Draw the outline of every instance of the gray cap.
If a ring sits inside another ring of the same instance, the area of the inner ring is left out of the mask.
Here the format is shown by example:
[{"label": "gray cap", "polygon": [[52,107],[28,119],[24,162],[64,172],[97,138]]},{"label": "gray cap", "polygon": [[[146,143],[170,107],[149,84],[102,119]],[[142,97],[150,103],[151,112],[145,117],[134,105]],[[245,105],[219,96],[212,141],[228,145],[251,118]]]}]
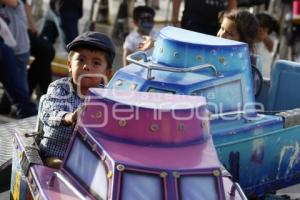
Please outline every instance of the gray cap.
[{"label": "gray cap", "polygon": [[67,45],[67,50],[68,52],[75,49],[75,48],[79,46],[84,45],[95,47],[100,49],[107,53],[111,59],[111,63],[112,62],[115,56],[115,49],[114,45],[111,40],[108,36],[99,32],[88,31],[79,35],[71,42]]}]

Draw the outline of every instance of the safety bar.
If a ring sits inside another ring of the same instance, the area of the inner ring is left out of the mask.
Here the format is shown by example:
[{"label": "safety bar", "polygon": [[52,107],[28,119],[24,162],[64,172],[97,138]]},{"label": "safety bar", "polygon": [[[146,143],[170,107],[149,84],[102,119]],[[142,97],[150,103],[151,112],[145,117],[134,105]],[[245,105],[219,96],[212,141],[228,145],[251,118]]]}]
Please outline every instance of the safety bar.
[{"label": "safety bar", "polygon": [[[220,76],[220,74],[214,66],[210,64],[204,64],[191,67],[179,68],[169,67],[162,65],[154,63],[148,60],[146,53],[142,51],[138,51],[129,55],[128,55],[126,59],[130,62],[138,65],[147,69],[148,69],[147,74],[147,79],[150,80],[151,78],[151,74],[152,70],[159,70],[164,71],[181,73],[192,72],[197,71],[203,69],[210,68],[213,70],[214,74],[214,76]],[[142,60],[138,60],[134,58],[139,58],[141,57],[144,59]]]}]

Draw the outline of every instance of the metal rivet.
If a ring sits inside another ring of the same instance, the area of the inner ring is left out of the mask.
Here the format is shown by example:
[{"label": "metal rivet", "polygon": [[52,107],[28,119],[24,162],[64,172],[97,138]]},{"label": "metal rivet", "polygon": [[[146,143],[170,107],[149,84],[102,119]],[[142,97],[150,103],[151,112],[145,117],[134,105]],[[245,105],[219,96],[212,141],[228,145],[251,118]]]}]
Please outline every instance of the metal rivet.
[{"label": "metal rivet", "polygon": [[94,144],[92,146],[92,151],[96,151],[97,146],[98,145]]},{"label": "metal rivet", "polygon": [[96,111],[95,117],[98,119],[102,117],[102,112],[98,111],[97,113]]},{"label": "metal rivet", "polygon": [[174,56],[175,58],[179,58],[180,54],[178,52],[174,52]]},{"label": "metal rivet", "polygon": [[160,47],[159,49],[160,53],[163,53],[163,47]]},{"label": "metal rivet", "polygon": [[160,177],[163,178],[167,177],[168,173],[167,175],[167,172],[164,172],[164,171],[160,173]]},{"label": "metal rivet", "polygon": [[210,112],[208,112],[208,119],[211,120],[212,120],[212,113]]},{"label": "metal rivet", "polygon": [[153,133],[154,132],[158,131],[159,127],[157,124],[154,123],[150,125],[150,129]]},{"label": "metal rivet", "polygon": [[230,131],[229,134],[232,135],[236,134],[236,132],[234,131]]},{"label": "metal rivet", "polygon": [[220,171],[218,170],[214,170],[213,173],[213,175],[217,177],[220,176]]},{"label": "metal rivet", "polygon": [[200,55],[199,55],[195,58],[199,61],[202,61],[203,59],[204,58]]},{"label": "metal rivet", "polygon": [[200,128],[205,128],[206,126],[206,121],[202,121],[200,125],[202,127]]},{"label": "metal rivet", "polygon": [[120,164],[117,165],[117,170],[120,171],[124,171],[125,169],[124,165]]},{"label": "metal rivet", "polygon": [[176,171],[175,172],[174,170],[173,175],[175,178],[179,178],[180,177],[180,173]]},{"label": "metal rivet", "polygon": [[86,141],[88,136],[86,133],[83,137],[83,140]]},{"label": "metal rivet", "polygon": [[182,123],[180,123],[178,127],[178,128],[180,132],[184,132],[185,130],[185,125]]},{"label": "metal rivet", "polygon": [[120,128],[121,127],[125,127],[127,123],[127,121],[125,120],[120,120],[119,123]]},{"label": "metal rivet", "polygon": [[117,80],[115,84],[118,86],[121,86],[123,83],[123,81],[121,80]]},{"label": "metal rivet", "polygon": [[112,178],[113,174],[112,171],[110,171],[107,173],[107,177],[108,179]]},{"label": "metal rivet", "polygon": [[130,88],[132,91],[136,89],[137,85],[138,84],[132,84],[131,83]]},{"label": "metal rivet", "polygon": [[220,57],[219,60],[219,61],[222,65],[225,61],[225,58],[224,57]]}]

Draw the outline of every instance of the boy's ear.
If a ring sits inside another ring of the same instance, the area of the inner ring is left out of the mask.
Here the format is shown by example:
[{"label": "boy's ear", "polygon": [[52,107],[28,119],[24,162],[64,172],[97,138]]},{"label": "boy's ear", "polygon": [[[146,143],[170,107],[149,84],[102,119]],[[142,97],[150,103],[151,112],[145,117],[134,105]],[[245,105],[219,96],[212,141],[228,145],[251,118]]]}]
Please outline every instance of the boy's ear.
[{"label": "boy's ear", "polygon": [[107,68],[105,76],[106,74],[108,81],[112,78],[113,74],[113,70],[112,69],[108,69]]},{"label": "boy's ear", "polygon": [[71,69],[71,61],[69,59],[67,62],[68,69],[68,73],[69,72],[73,71]]}]

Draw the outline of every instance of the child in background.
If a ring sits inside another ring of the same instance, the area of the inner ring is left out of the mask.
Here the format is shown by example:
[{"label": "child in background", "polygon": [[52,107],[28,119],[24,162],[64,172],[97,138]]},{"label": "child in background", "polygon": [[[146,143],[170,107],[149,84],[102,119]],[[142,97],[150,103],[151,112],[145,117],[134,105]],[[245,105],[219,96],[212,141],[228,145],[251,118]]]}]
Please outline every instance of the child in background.
[{"label": "child in background", "polygon": [[43,105],[40,116],[41,116],[41,120],[44,125],[44,137],[40,144],[40,148],[42,157],[45,158],[45,164],[52,167],[59,168],[68,145],[73,129],[73,125],[75,124],[80,111],[80,107],[84,100],[84,97],[87,93],[89,88],[94,87],[98,87],[104,84],[104,76],[108,76],[111,70],[114,57],[115,57],[115,48],[111,40],[105,35],[98,32],[85,32],[74,39],[71,43],[67,45],[68,57],[68,63],[67,63],[71,77],[66,77],[53,82],[49,86]]},{"label": "child in background", "polygon": [[277,37],[279,33],[280,29],[280,26],[278,21],[273,17],[266,13],[260,13],[255,15],[259,23],[259,27],[258,32],[256,39],[256,46],[257,55],[259,56],[261,65],[257,67],[261,71],[264,78],[270,78],[271,70],[271,65],[275,58],[277,49],[273,45],[276,44],[276,40],[278,41]]},{"label": "child in background", "polygon": [[128,36],[127,36],[123,45],[123,66],[126,66],[128,63],[126,59],[127,56],[134,52],[138,51],[139,45],[144,40],[143,37],[146,36],[150,36],[151,38],[155,38],[156,32],[152,30],[154,25],[154,22],[155,12],[151,7],[145,6],[139,6],[134,9],[133,13],[133,17],[134,23],[137,29],[131,32],[130,32]]},{"label": "child in background", "polygon": [[259,23],[259,27],[258,32],[256,39],[256,42],[263,42],[264,45],[269,52],[272,52],[273,50],[273,41],[270,37],[270,35],[273,31],[274,32],[277,34],[279,34],[279,28],[280,30],[279,22],[273,17],[266,13],[260,13],[255,15]]},{"label": "child in background", "polygon": [[245,10],[234,10],[232,11],[223,13],[220,17],[221,26],[217,34],[218,37],[234,40],[247,43],[249,47],[250,53],[254,54],[254,47],[255,41],[259,26],[258,22],[255,16],[249,12]]},{"label": "child in background", "polygon": [[253,78],[254,82],[255,96],[258,96],[262,88],[263,81],[262,76],[258,69],[257,70],[258,60],[259,60],[255,54],[255,44],[257,33],[258,33],[259,25],[258,21],[255,16],[251,13],[245,10],[235,10],[230,12],[224,13],[220,17],[221,26],[217,34],[218,37],[234,40],[242,42],[247,43],[249,48],[250,53],[251,63]]}]

